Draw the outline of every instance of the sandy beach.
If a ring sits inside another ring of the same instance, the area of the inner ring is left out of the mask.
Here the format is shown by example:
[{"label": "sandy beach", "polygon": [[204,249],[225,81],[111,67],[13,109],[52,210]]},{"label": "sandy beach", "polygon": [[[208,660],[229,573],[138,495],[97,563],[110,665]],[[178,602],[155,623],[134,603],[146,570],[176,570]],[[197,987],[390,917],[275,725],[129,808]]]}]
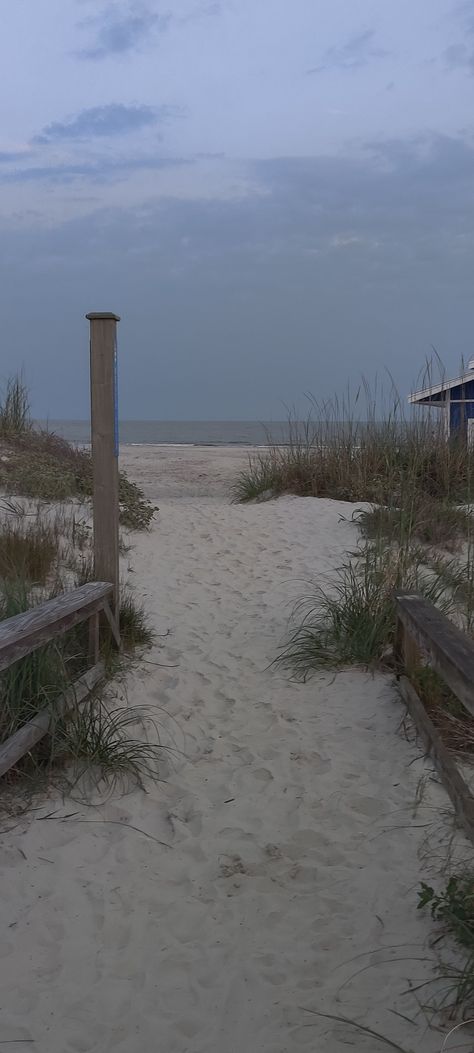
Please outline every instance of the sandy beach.
[{"label": "sandy beach", "polygon": [[1,855],[3,872],[0,1043],[19,1042],[39,1053],[289,1053],[300,1051],[382,1050],[383,1043],[316,1014],[336,1014],[378,1031],[413,1053],[439,1053],[444,1035],[430,1030],[408,985],[434,975],[430,919],[416,911],[418,885],[432,866],[439,871],[453,826],[449,800],[434,779],[427,778],[419,805],[420,777],[432,773],[415,744],[399,731],[404,712],[391,677],[352,670],[298,684],[270,665],[286,638],[292,606],[311,580],[322,581],[358,543],[350,504],[289,497],[265,504],[231,505],[228,486],[249,454],[241,449],[125,447],[120,463],[160,508],[151,532],[133,537],[130,579],[144,600],[160,638],[128,680],[128,703],[152,708],[160,724],[164,753],[162,782],[89,808],[73,801],[41,800],[29,815],[6,822]]}]

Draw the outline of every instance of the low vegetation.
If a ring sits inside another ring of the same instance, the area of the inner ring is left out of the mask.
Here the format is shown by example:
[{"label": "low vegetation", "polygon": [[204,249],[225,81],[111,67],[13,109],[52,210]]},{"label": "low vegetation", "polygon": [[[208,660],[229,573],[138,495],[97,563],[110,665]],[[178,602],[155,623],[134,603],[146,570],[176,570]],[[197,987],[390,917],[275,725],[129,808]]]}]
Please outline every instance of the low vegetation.
[{"label": "low vegetation", "polygon": [[[112,789],[158,776],[161,747],[157,728],[141,709],[117,707],[106,681],[81,705],[64,714],[61,699],[90,665],[87,623],[83,623],[0,673],[0,744],[48,706],[52,719],[49,733],[2,778],[2,803],[6,808],[24,792],[26,796],[52,782],[68,792],[78,792],[83,785]],[[20,377],[9,382],[0,411],[0,488],[16,497],[4,497],[0,507],[0,620],[19,614],[67,589],[94,580],[92,534],[88,518],[87,499],[91,492],[92,470],[90,455],[48,432],[36,429],[31,421],[27,391]],[[122,589],[120,613],[123,647],[119,657],[104,632],[101,646],[107,677],[122,675],[136,650],[151,646],[154,636],[145,610],[130,589]],[[147,529],[154,511],[139,489],[123,475],[119,478],[122,521],[130,529]],[[67,504],[69,498],[79,499],[80,504]]]},{"label": "low vegetation", "polygon": [[451,504],[447,501],[429,497],[425,494],[418,494],[415,490],[405,502],[403,498],[398,506],[376,505],[356,513],[355,520],[366,538],[376,539],[380,538],[401,544],[415,540],[425,545],[443,549],[451,552],[459,550],[462,542],[469,538],[473,527],[472,515],[467,509]]},{"label": "low vegetation", "polygon": [[407,418],[403,401],[393,389],[386,395],[365,385],[354,396],[321,404],[312,401],[306,422],[299,422],[293,414],[288,421],[288,443],[283,446],[273,442],[270,435],[268,448],[250,457],[248,467],[239,475],[233,488],[234,501],[246,501],[273,497],[287,493],[354,502],[367,502],[398,507],[414,495],[442,502],[463,502],[469,500],[474,479],[474,462],[465,442],[447,441],[439,417]]},{"label": "low vegetation", "polygon": [[401,551],[378,544],[366,543],[358,552],[343,563],[327,586],[318,585],[311,588],[295,609],[294,618],[297,624],[285,649],[276,662],[291,669],[298,679],[305,679],[324,668],[338,668],[354,664],[372,668],[377,667],[394,668],[392,655],[395,630],[394,589],[401,587],[420,592],[447,612],[452,602],[446,591],[444,582],[426,572],[419,562],[419,552],[415,547]]},{"label": "low vegetation", "polygon": [[[7,493],[48,501],[62,501],[76,497],[81,501],[89,499],[92,493],[92,459],[89,451],[77,448],[55,434],[35,427],[30,416],[28,392],[21,378],[14,378],[9,381],[3,401],[0,405],[0,489]],[[120,511],[122,524],[129,529],[143,530],[149,527],[155,511],[139,487],[128,479],[124,473],[120,473],[119,486]]]},{"label": "low vegetation", "polygon": [[422,883],[419,893],[418,909],[429,907],[433,919],[439,926],[438,940],[449,938],[454,942],[461,960],[459,965],[450,964],[446,967],[441,966],[440,973],[445,985],[444,1004],[450,1007],[453,1014],[461,1010],[465,1021],[474,1014],[474,878],[470,870],[464,869],[458,873],[452,874],[444,887],[437,891],[430,885]]},{"label": "low vegetation", "polygon": [[[139,709],[117,710],[104,681],[100,694],[96,691],[90,699],[64,716],[58,705],[62,697],[89,666],[87,623],[83,623],[12,665],[0,674],[0,743],[7,739],[45,708],[49,706],[52,716],[52,730],[2,780],[3,788],[27,791],[39,789],[45,782],[54,782],[70,792],[87,770],[93,774],[95,784],[110,788],[125,780],[141,784],[143,777],[158,777],[159,737],[154,733],[152,742],[131,736],[132,726],[142,732],[150,723]],[[67,584],[68,571],[61,563],[61,548],[55,551],[59,562],[54,568],[50,582],[41,585],[34,575],[0,576],[0,620],[16,615],[61,592]],[[123,616],[123,651],[118,656],[105,633],[102,646],[107,678],[122,675],[130,658],[137,650],[151,645],[154,636],[144,609],[131,592],[125,592],[121,605]],[[14,526],[8,522],[8,535],[14,534]],[[3,526],[0,521],[0,547]],[[33,567],[32,559],[25,565]]]},{"label": "low vegetation", "polygon": [[17,580],[18,578],[44,585],[50,576],[57,556],[58,546],[58,538],[55,528],[37,512],[34,516],[16,520],[10,515],[2,525],[0,536],[0,580]]},{"label": "low vegetation", "polygon": [[120,628],[122,643],[125,650],[133,651],[139,648],[146,648],[151,647],[155,639],[155,634],[150,625],[149,619],[143,604],[136,600],[134,593],[130,590],[122,590],[120,605]]}]

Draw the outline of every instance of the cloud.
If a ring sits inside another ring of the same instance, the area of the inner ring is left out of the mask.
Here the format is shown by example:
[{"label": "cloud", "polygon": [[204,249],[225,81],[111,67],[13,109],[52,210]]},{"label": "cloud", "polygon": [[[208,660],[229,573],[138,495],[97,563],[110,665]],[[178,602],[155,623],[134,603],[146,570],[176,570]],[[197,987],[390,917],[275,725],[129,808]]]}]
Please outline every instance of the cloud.
[{"label": "cloud", "polygon": [[466,69],[472,74],[474,74],[474,48],[469,47],[465,44],[452,44],[443,53],[442,57],[446,68],[450,71],[461,69]]},{"label": "cloud", "polygon": [[114,182],[135,171],[146,170],[158,170],[192,164],[192,159],[173,157],[168,158],[148,156],[124,158],[113,160],[107,158],[81,162],[68,162],[60,164],[40,165],[18,168],[0,172],[0,183],[11,183],[18,184],[23,183],[49,182],[53,184],[69,184],[78,179],[88,180],[93,183]]},{"label": "cloud", "polygon": [[24,160],[28,157],[27,151],[0,151],[0,164],[6,164],[17,161]]},{"label": "cloud", "polygon": [[[432,341],[439,346],[453,372],[471,340],[474,237],[465,221],[474,208],[474,144],[459,137],[423,136],[370,143],[356,156],[278,158],[248,162],[247,173],[257,192],[235,200],[154,198],[134,206],[100,204],[66,222],[40,224],[26,218],[14,228],[9,216],[2,234],[1,293],[6,353],[10,343],[12,366],[19,346],[25,346],[25,366],[38,380],[37,397],[44,399],[43,413],[81,417],[87,412],[87,365],[80,319],[90,304],[111,304],[121,316],[121,385],[124,417],[232,418],[278,419],[282,402],[291,403],[309,388],[322,398],[361,373],[371,376],[389,363],[402,390],[409,391]],[[84,405],[77,405],[76,384],[64,387],[63,358],[67,339],[72,370],[84,369]],[[62,307],[51,339],[51,315],[59,298]],[[30,207],[33,198],[29,184],[25,198]],[[158,314],[160,355],[156,356]],[[27,296],[30,312],[20,311]]]},{"label": "cloud", "polygon": [[320,73],[335,70],[352,71],[368,65],[372,60],[386,57],[390,53],[374,45],[374,30],[365,30],[349,38],[342,46],[329,48],[324,54],[320,63],[315,67],[309,70],[308,73]]},{"label": "cloud", "polygon": [[190,22],[198,21],[201,19],[209,17],[214,17],[221,14],[223,10],[223,4],[218,0],[211,0],[211,2],[204,2],[199,4],[187,14],[180,17],[177,21],[183,25]]},{"label": "cloud", "polygon": [[462,27],[463,37],[462,41],[450,44],[443,52],[441,57],[447,71],[466,70],[472,75],[474,74],[474,47],[471,42],[465,43],[474,36],[474,0],[468,0],[457,5],[454,10],[454,21]]},{"label": "cloud", "polygon": [[474,4],[473,0],[462,0],[462,2],[457,5],[455,9],[455,14],[462,22],[464,30],[469,34],[474,36]]},{"label": "cloud", "polygon": [[127,105],[115,103],[86,109],[65,121],[52,122],[33,138],[32,143],[39,144],[77,140],[84,140],[92,138],[127,134],[155,124],[179,113],[178,108],[167,106],[156,108],[145,105]]},{"label": "cloud", "polygon": [[159,15],[144,5],[132,2],[128,3],[115,3],[107,5],[99,15],[86,19],[80,24],[81,28],[92,29],[95,39],[93,45],[78,52],[78,57],[87,60],[100,60],[115,55],[126,54],[135,50],[144,42],[153,31],[165,32],[172,18],[171,14]]}]

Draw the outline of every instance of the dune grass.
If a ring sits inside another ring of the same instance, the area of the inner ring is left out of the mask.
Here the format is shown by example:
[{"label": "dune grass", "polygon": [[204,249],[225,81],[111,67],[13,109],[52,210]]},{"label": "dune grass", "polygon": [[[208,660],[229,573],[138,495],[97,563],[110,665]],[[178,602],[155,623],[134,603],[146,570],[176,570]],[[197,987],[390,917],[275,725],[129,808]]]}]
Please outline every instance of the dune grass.
[{"label": "dune grass", "polygon": [[[474,625],[474,520],[469,507],[474,479],[474,457],[465,442],[447,441],[440,417],[407,415],[405,402],[391,384],[387,394],[377,385],[363,383],[353,399],[349,394],[322,404],[312,400],[306,421],[300,423],[292,413],[288,422],[288,443],[283,446],[270,441],[267,449],[250,458],[248,468],[237,477],[232,498],[239,501],[268,499],[284,493],[365,503],[352,517],[366,540],[357,554],[345,562],[328,585],[316,587],[296,608],[294,632],[279,660],[305,678],[314,669],[353,663],[371,666],[384,661],[393,643],[394,619],[392,593],[394,587],[421,591],[439,605],[449,606],[456,599],[466,626]],[[460,553],[466,548],[468,555],[463,561],[464,581],[456,580],[456,565],[445,558],[447,553]],[[431,365],[422,385],[433,382]]]},{"label": "dune grass", "polygon": [[354,517],[364,536],[371,539],[384,538],[392,542],[403,543],[406,539],[410,542],[414,539],[422,544],[450,551],[457,551],[464,540],[469,539],[474,527],[471,513],[466,509],[423,493],[412,492],[406,495],[401,495],[399,507],[376,505],[356,513]]},{"label": "dune grass", "polygon": [[[61,698],[89,666],[87,623],[83,623],[27,656],[0,673],[0,744],[46,707],[50,709],[52,720],[50,732],[2,779],[3,786],[10,790],[14,784],[35,791],[43,786],[45,779],[69,790],[90,770],[95,787],[113,789],[127,781],[141,786],[145,778],[157,778],[159,773],[158,761],[161,748],[158,734],[151,743],[145,738],[132,736],[132,728],[142,729],[151,722],[141,708],[116,708],[108,697],[107,682],[79,707],[73,709],[65,716],[57,707]],[[124,649],[120,656],[112,655],[106,636],[101,643],[108,678],[123,672],[126,661],[139,648],[150,646],[154,636],[143,608],[133,597],[127,596],[125,602]],[[21,613],[46,598],[44,591],[31,586],[30,581],[19,578],[5,580],[0,578],[0,620]],[[60,581],[45,594],[50,596],[62,590]]]},{"label": "dune grass", "polygon": [[420,592],[447,612],[452,606],[452,599],[446,592],[445,583],[435,576],[424,573],[419,560],[419,550],[392,551],[385,546],[375,543],[365,543],[357,553],[343,562],[327,585],[309,586],[307,595],[300,600],[294,611],[294,620],[297,624],[287,645],[277,659],[277,664],[292,670],[297,679],[305,680],[319,670],[326,668],[341,668],[353,664],[371,668],[376,666],[393,667],[392,657],[395,629],[394,588],[402,588]]},{"label": "dune grass", "polygon": [[[121,600],[123,648],[119,655],[103,632],[101,649],[107,676],[100,689],[80,706],[65,716],[60,701],[90,665],[87,623],[81,624],[0,673],[0,743],[4,741],[47,707],[51,715],[50,732],[1,779],[2,806],[10,807],[11,793],[28,797],[52,782],[68,793],[90,771],[93,787],[113,789],[126,782],[141,785],[144,778],[159,776],[158,758],[161,750],[157,728],[150,742],[143,731],[151,725],[149,717],[139,709],[119,709],[112,701],[106,680],[122,675],[137,650],[150,646],[155,637],[142,604],[130,590],[123,590]],[[0,512],[0,621],[17,615],[70,588],[94,580],[92,533],[83,512],[39,501],[36,505],[16,499],[4,499]],[[29,458],[31,450],[54,450],[53,459],[64,489],[63,467],[75,477],[83,471],[84,456],[53,436],[36,432],[25,423],[26,416],[15,409],[21,394],[21,387],[5,412],[1,435],[15,436],[15,446],[33,473],[39,461]],[[15,493],[21,490],[9,452],[6,461]],[[137,494],[129,490],[127,507],[130,511]]]},{"label": "dune grass", "polygon": [[0,580],[19,578],[44,585],[50,575],[57,556],[58,540],[54,526],[36,514],[33,518],[21,520],[6,520],[2,525],[0,531]]},{"label": "dune grass", "polygon": [[[371,386],[365,380],[357,391],[323,402],[311,398],[306,419],[301,422],[293,412],[288,417],[288,444],[279,445],[268,435],[268,448],[250,457],[248,467],[238,476],[232,490],[234,501],[250,501],[264,494],[268,498],[286,493],[356,502],[365,501],[380,504],[398,504],[403,491],[412,491],[440,501],[463,503],[472,491],[474,461],[466,444],[460,441],[446,441],[441,415],[424,411],[423,415],[412,413],[392,383],[385,389],[376,382]],[[428,363],[422,381],[423,385],[435,382],[433,363]]]},{"label": "dune grass", "polygon": [[30,409],[28,391],[20,374],[9,378],[0,406],[0,438],[5,438],[23,436],[31,429]]},{"label": "dune grass", "polygon": [[126,651],[151,647],[155,639],[155,634],[151,626],[150,620],[143,604],[138,600],[130,589],[121,589],[119,616],[121,640]]},{"label": "dune grass", "polygon": [[442,429],[429,421],[419,421],[410,425],[400,423],[398,429],[384,422],[370,427],[354,426],[347,438],[344,425],[331,431],[316,423],[312,432],[302,439],[293,438],[287,447],[271,445],[268,450],[250,458],[248,467],[240,473],[232,489],[233,500],[243,502],[252,500],[264,494],[269,498],[287,493],[355,502],[366,501],[384,504],[397,502],[408,484],[414,485],[417,491],[431,499],[464,502],[472,490],[474,462],[467,448],[460,442],[446,442]]},{"label": "dune grass", "polygon": [[[69,720],[56,728],[52,741],[52,757],[54,765],[61,761],[66,768],[68,791],[73,791],[87,779],[96,789],[105,788],[110,792],[127,789],[134,785],[144,788],[144,780],[158,780],[162,749],[156,724],[142,707],[113,707],[98,695],[88,698],[85,703],[73,711]],[[154,740],[149,742],[146,735],[150,725]],[[137,730],[145,737],[137,737]]]},{"label": "dune grass", "polygon": [[[92,459],[89,451],[77,448],[52,432],[34,427],[30,414],[28,390],[21,375],[9,379],[0,407],[0,489],[7,493],[50,501],[60,501],[75,497],[85,501],[92,495]],[[121,471],[119,479],[120,522],[126,527],[135,530],[145,530],[150,526],[155,510],[140,488]]]}]

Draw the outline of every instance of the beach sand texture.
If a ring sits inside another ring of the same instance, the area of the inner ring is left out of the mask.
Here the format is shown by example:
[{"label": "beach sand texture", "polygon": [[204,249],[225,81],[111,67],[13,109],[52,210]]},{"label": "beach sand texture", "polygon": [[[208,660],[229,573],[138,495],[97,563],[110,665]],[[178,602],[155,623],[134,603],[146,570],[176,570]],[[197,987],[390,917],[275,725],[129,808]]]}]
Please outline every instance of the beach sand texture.
[{"label": "beach sand texture", "polygon": [[425,762],[397,730],[403,715],[391,678],[355,671],[317,676],[306,684],[295,684],[269,665],[286,635],[291,605],[310,578],[322,580],[358,540],[349,504],[288,497],[262,505],[231,506],[226,495],[227,481],[245,457],[241,451],[183,450],[125,449],[122,462],[161,508],[152,532],[134,539],[132,578],[163,637],[129,679],[129,702],[155,708],[169,752],[163,782],[89,809],[73,802],[47,801],[25,818],[11,823],[3,842],[0,1040],[33,1039],[31,1045],[11,1046],[46,1053],[281,1053],[384,1049],[382,1043],[307,1012],[313,1010],[354,1018],[418,1053],[439,1053],[443,1037],[427,1030],[422,1013],[414,1025],[397,1014],[415,1016],[416,1002],[404,993],[408,979],[432,976],[430,953],[424,945],[432,927],[416,910],[416,886],[425,873],[418,857],[432,821],[437,842],[449,802],[438,786],[431,782],[417,814],[413,806]]}]

